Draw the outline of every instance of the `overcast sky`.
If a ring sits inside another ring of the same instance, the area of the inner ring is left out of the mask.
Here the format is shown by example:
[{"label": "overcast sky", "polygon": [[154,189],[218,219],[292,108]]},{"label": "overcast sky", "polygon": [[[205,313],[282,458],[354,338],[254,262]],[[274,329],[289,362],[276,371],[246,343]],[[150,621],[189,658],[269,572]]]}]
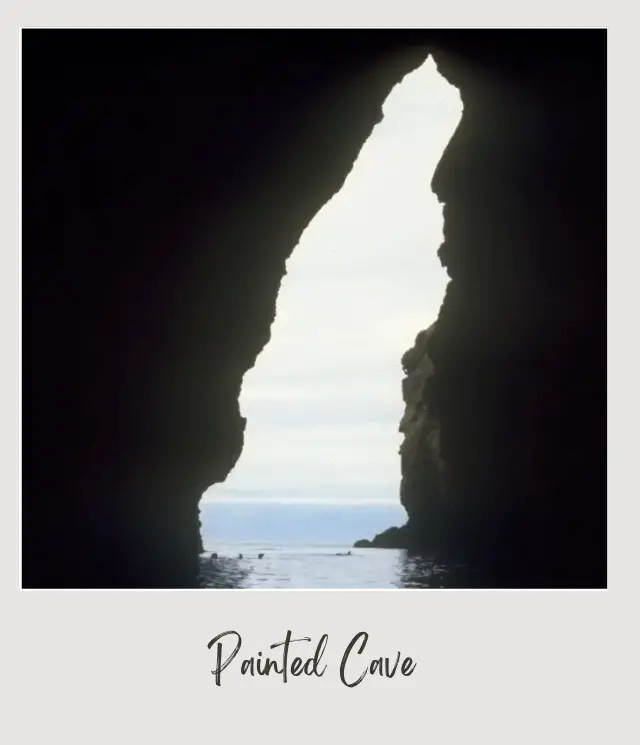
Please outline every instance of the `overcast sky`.
[{"label": "overcast sky", "polygon": [[240,405],[247,422],[243,455],[225,483],[209,488],[203,499],[244,498],[319,500],[397,500],[400,477],[398,424],[403,413],[401,355],[412,345],[417,332],[436,319],[447,280],[436,254],[442,238],[442,208],[429,188],[433,171],[462,114],[459,93],[438,74],[431,58],[392,90],[384,105],[384,117],[364,146],[341,191],[322,208],[307,228],[287,264],[287,272],[280,289],[271,340],[244,379]]}]

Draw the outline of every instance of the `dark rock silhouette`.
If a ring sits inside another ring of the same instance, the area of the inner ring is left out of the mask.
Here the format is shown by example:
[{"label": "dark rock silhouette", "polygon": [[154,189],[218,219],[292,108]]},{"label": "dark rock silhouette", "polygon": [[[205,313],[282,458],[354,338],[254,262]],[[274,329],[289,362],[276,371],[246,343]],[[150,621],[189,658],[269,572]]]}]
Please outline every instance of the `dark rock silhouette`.
[{"label": "dark rock silhouette", "polygon": [[360,539],[354,543],[354,548],[407,548],[411,542],[407,534],[408,530],[406,526],[398,527],[393,526],[376,535],[372,540],[364,539]]},{"label": "dark rock silhouette", "polygon": [[373,542],[368,539],[358,539],[354,544],[354,548],[365,548],[372,547],[372,543]]},{"label": "dark rock silhouette", "polygon": [[433,52],[439,71],[460,89],[465,113],[433,177],[433,189],[445,205],[445,239],[439,253],[451,279],[441,311],[418,357],[434,369],[407,380],[402,500],[410,516],[403,537],[421,548],[461,554],[488,569],[486,582],[504,586],[605,586],[606,578],[606,33],[602,31],[88,31],[26,30],[22,41],[23,413],[22,578],[24,587],[196,587],[200,581],[198,500],[206,487],[224,480],[241,454],[245,424],[237,405],[242,378],[269,339],[276,297],[287,259],[309,221],[342,185],[392,86]]},{"label": "dark rock silhouette", "polygon": [[593,56],[589,61],[528,59],[509,77],[480,65],[462,67],[453,55],[435,55],[440,72],[460,89],[464,104],[463,117],[434,174],[433,189],[444,204],[445,234],[439,255],[451,278],[437,322],[419,334],[414,347],[402,358],[405,369],[401,499],[410,519],[400,532],[391,529],[374,538],[372,545],[436,550],[441,557],[467,561],[482,568],[483,582],[496,586],[606,587],[606,447],[603,434],[606,428],[606,158],[603,146],[606,131],[604,35],[593,34]]},{"label": "dark rock silhouette", "polygon": [[[434,324],[427,329],[419,332],[414,345],[402,358],[402,367],[406,376],[401,384],[405,410],[399,429],[405,436],[400,448],[402,477],[400,488],[400,499],[407,512],[412,528],[419,526],[420,540],[426,545],[431,545],[438,540],[438,534],[442,527],[441,517],[450,504],[450,496],[446,487],[446,468],[441,453],[441,430],[435,402],[435,367],[429,353],[429,343],[438,325]],[[385,537],[377,536],[378,542],[396,544],[410,542],[410,531],[407,529]]]}]

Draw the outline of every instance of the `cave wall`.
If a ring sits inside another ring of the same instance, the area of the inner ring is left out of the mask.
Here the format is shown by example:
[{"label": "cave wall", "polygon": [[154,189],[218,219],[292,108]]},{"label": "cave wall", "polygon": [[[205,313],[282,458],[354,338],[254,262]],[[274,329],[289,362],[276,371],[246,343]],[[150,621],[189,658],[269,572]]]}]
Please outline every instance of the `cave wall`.
[{"label": "cave wall", "polygon": [[228,32],[75,32],[27,31],[23,40],[23,582],[25,586],[195,587],[200,544],[198,502],[206,487],[225,478],[241,453],[244,423],[237,405],[242,377],[268,340],[284,263],[315,213],[340,188],[367,137],[382,115],[381,106],[394,84],[426,58],[425,45],[380,35]]},{"label": "cave wall", "polygon": [[575,556],[590,543],[600,551],[607,489],[603,483],[606,333],[604,32],[25,31],[23,35],[23,512],[23,587],[193,587],[200,544],[197,501],[208,486],[225,478],[241,453],[244,423],[237,407],[241,379],[267,341],[285,261],[311,218],[343,183],[392,86],[433,52],[441,72],[460,89],[464,105],[463,119],[435,174],[433,188],[445,205],[445,240],[440,255],[452,279],[429,345],[440,422],[441,458],[448,472],[447,501],[458,510],[445,535],[480,558],[497,559],[508,535],[531,536],[530,519],[559,558],[568,537]]},{"label": "cave wall", "polygon": [[422,345],[422,359],[429,361],[428,375],[415,373],[424,390],[422,418],[405,437],[404,448],[438,431],[445,492],[424,475],[437,475],[429,447],[421,457],[403,461],[403,483],[412,531],[429,547],[484,567],[492,583],[501,586],[606,587],[606,39],[603,33],[583,37],[572,34],[563,49],[514,59],[510,70],[486,63],[480,48],[470,53],[463,67],[456,55],[444,51],[435,57],[440,72],[461,91],[465,111],[434,175],[431,187],[444,205],[444,240],[438,253],[451,278],[439,316]]},{"label": "cave wall", "polygon": [[454,56],[442,55],[438,65],[442,74],[460,88],[465,107],[461,121],[433,177],[433,190],[445,204],[445,237],[439,255],[451,279],[428,350],[436,368],[434,385],[441,424],[441,453],[452,479],[449,488],[457,512],[456,527],[466,551],[490,565],[506,585],[599,586],[606,585],[606,37],[604,31],[583,36],[571,31],[555,59],[551,50],[538,59],[527,58],[506,77],[478,64],[461,67]]},{"label": "cave wall", "polygon": [[428,546],[432,546],[436,536],[428,535],[432,529],[439,530],[442,520],[436,515],[450,503],[447,485],[445,464],[441,456],[441,424],[432,399],[432,387],[435,376],[435,367],[429,353],[428,344],[438,326],[435,322],[430,327],[419,332],[413,346],[404,354],[401,363],[406,376],[401,383],[405,410],[398,429],[404,436],[400,447],[401,467],[400,501],[406,511],[412,528],[419,525],[417,532],[419,541]]},{"label": "cave wall", "polygon": [[364,538],[353,543],[355,547],[395,548],[427,551],[432,557],[437,551],[452,503],[452,496],[448,487],[446,464],[441,455],[441,424],[434,398],[435,367],[429,352],[429,343],[438,326],[436,321],[429,327],[418,332],[412,347],[403,354],[401,364],[404,375],[401,385],[404,410],[399,426],[399,432],[404,436],[399,449],[401,472],[399,491],[400,502],[406,511],[407,519],[404,524],[391,526],[377,534],[372,539]]}]

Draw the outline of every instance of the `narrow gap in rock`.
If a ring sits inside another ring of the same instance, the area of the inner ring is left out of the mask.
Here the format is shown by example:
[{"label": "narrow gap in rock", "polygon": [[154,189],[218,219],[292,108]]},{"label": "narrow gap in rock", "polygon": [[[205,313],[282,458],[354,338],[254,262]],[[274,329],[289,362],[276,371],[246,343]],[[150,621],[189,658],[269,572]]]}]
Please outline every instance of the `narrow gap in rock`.
[{"label": "narrow gap in rock", "polygon": [[[271,339],[244,378],[239,407],[247,421],[243,454],[225,482],[209,488],[201,500],[202,543],[206,552],[236,563],[226,565],[241,586],[365,586],[365,579],[353,577],[344,584],[309,555],[345,553],[357,538],[370,535],[407,519],[399,499],[402,398],[402,355],[413,346],[416,334],[436,321],[448,278],[436,254],[442,239],[442,209],[429,184],[437,163],[460,120],[462,105],[458,91],[442,78],[431,58],[394,87],[383,107],[384,117],[363,147],[342,189],[322,208],[308,226],[287,264],[287,271],[280,288]],[[392,564],[379,571],[392,571]]]}]

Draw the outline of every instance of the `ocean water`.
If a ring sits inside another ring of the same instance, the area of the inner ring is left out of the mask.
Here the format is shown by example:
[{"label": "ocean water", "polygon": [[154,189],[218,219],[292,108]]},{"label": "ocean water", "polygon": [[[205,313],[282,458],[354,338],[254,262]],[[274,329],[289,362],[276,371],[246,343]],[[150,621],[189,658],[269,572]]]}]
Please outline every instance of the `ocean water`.
[{"label": "ocean water", "polygon": [[[218,557],[211,561],[206,553],[202,556],[200,583],[202,588],[217,589],[386,589],[441,588],[460,585],[450,582],[450,569],[424,558],[408,556],[404,550],[384,549],[350,549],[343,545],[288,546],[263,542],[236,542],[216,546]],[[342,556],[336,554],[350,550],[352,555]],[[263,559],[258,559],[259,552],[264,554]]]},{"label": "ocean water", "polygon": [[[437,564],[427,557],[410,556],[405,550],[383,549],[355,549],[352,544],[360,538],[371,538],[377,533],[393,525],[401,526],[406,520],[406,514],[400,504],[341,504],[261,502],[257,499],[249,501],[210,503],[201,505],[201,532],[205,551],[202,556],[200,584],[205,589],[381,589],[438,588],[459,585],[454,569]],[[215,559],[208,558],[214,552],[218,555]]]}]

